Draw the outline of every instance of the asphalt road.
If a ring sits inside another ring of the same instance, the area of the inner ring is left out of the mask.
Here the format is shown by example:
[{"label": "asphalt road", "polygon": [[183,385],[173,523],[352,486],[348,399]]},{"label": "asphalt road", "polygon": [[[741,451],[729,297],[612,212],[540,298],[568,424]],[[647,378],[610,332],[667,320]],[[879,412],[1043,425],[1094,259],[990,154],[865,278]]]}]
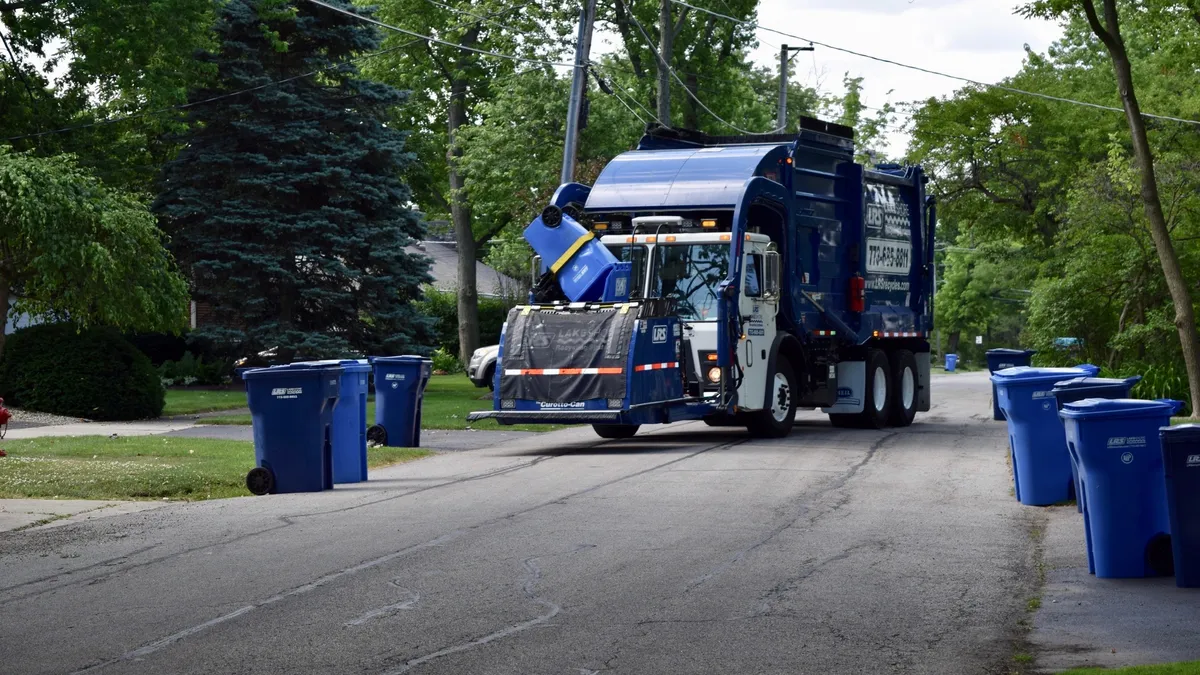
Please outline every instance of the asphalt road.
[{"label": "asphalt road", "polygon": [[179,505],[63,527],[0,535],[0,671],[7,673],[489,673],[585,675],[591,673],[1009,673],[1022,638],[1018,628],[1035,581],[1030,517],[1011,496],[1003,425],[991,422],[986,375],[936,376],[935,409],[904,430],[834,430],[820,414],[802,413],[791,437],[776,441],[750,440],[743,432],[688,423],[651,430],[626,441],[600,441],[587,429],[523,437],[487,449],[448,453],[378,473],[370,483],[313,495],[290,495]]}]

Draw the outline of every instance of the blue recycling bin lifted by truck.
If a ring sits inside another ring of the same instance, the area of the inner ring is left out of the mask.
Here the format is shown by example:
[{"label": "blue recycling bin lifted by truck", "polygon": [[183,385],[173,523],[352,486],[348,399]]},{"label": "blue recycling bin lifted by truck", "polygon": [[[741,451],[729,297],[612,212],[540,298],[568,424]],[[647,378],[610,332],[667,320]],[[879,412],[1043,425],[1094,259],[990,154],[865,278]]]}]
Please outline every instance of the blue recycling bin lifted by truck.
[{"label": "blue recycling bin lifted by truck", "polygon": [[[1141,376],[1134,376],[1126,379],[1112,378],[1080,377],[1056,383],[1052,392],[1056,399],[1057,409],[1061,410],[1066,403],[1092,398],[1119,399],[1130,397],[1132,388],[1141,380]],[[1083,499],[1078,470],[1078,463],[1073,453],[1068,451],[1075,488],[1075,492],[1078,512],[1083,513]]]},{"label": "blue recycling bin lifted by truck", "polygon": [[1160,437],[1162,448],[1167,507],[1169,518],[1176,586],[1186,588],[1200,588],[1200,425],[1188,424],[1160,429]]},{"label": "blue recycling bin lifted by truck", "polygon": [[1135,578],[1171,574],[1172,558],[1162,451],[1160,447],[1159,428],[1170,425],[1170,418],[1179,408],[1181,402],[1168,400],[1108,399],[1085,399],[1065,404],[1060,412],[1068,444],[1078,463],[1083,494],[1084,520],[1090,571],[1102,578]]},{"label": "blue recycling bin lifted by truck", "polygon": [[1094,376],[1099,369],[1089,363],[1070,368],[1037,368],[1022,366],[999,371],[990,377],[997,388],[997,397],[1008,423],[1016,498],[1024,505],[1045,506],[1067,501],[1074,495],[1074,481],[1062,425],[1058,419],[1056,402],[1052,392],[1055,383],[1080,376]]},{"label": "blue recycling bin lifted by truck", "polygon": [[242,374],[252,418],[256,465],[246,477],[247,488],[254,494],[283,493],[319,491],[333,488],[332,430],[334,409],[339,397],[342,368],[336,365],[315,363],[295,363],[276,367],[250,370]]},{"label": "blue recycling bin lifted by truck", "polygon": [[[1036,350],[1022,350],[1006,348],[997,348],[986,351],[986,358],[989,371],[992,374],[1002,370],[1014,367],[1031,365],[1032,356],[1036,354]],[[996,386],[993,382],[992,388],[993,408],[993,420],[1005,420],[996,393]]]},{"label": "blue recycling bin lifted by truck", "polygon": [[367,432],[368,442],[391,447],[419,447],[423,392],[432,374],[432,360],[418,356],[389,356],[372,358],[371,362],[374,372],[376,399],[375,423]]}]

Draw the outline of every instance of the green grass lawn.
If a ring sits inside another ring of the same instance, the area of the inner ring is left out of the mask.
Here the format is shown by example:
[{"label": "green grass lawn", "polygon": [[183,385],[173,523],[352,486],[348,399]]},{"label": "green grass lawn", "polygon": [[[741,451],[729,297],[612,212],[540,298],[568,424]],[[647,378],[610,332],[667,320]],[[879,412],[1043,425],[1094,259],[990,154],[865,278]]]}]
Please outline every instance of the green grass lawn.
[{"label": "green grass lawn", "polygon": [[[464,374],[432,376],[425,392],[422,413],[422,428],[460,430],[470,428],[480,430],[498,430],[547,431],[564,428],[564,425],[548,425],[534,424],[502,426],[492,420],[483,420],[468,424],[466,417],[471,411],[492,410],[492,394],[487,388],[477,388]],[[208,417],[197,420],[203,424],[251,425],[250,414],[235,414]],[[374,424],[375,406],[374,400],[371,396],[368,401],[367,418],[369,424]],[[243,394],[238,407],[245,407],[245,398]]]},{"label": "green grass lawn", "polygon": [[[245,474],[255,466],[253,443],[248,442],[154,436],[113,438],[93,436],[89,437],[53,437],[25,440],[8,440],[2,445],[9,456],[0,459],[0,498],[125,499],[155,499],[198,500],[251,495],[245,485]],[[376,467],[417,459],[432,453],[419,449],[373,448],[368,450],[368,465]]]},{"label": "green grass lawn", "polygon": [[1065,671],[1060,675],[1200,675],[1200,660],[1168,664],[1139,666],[1116,669],[1087,668]]},{"label": "green grass lawn", "polygon": [[244,390],[211,390],[169,389],[166,393],[166,402],[162,415],[166,417],[235,409],[246,407],[246,396]]}]

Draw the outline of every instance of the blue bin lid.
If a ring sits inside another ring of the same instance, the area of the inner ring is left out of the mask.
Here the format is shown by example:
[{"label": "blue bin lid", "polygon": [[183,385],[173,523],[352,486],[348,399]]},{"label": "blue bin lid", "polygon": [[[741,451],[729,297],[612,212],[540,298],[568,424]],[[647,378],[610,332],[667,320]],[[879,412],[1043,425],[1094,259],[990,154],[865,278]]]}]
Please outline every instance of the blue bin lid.
[{"label": "blue bin lid", "polygon": [[1079,377],[1058,382],[1054,386],[1054,391],[1059,391],[1076,390],[1124,385],[1130,388],[1138,383],[1143,377],[1139,375],[1123,379],[1117,378]]},{"label": "blue bin lid", "polygon": [[1200,424],[1189,423],[1180,425],[1160,428],[1160,437],[1164,442],[1181,443],[1200,443]]},{"label": "blue bin lid", "polygon": [[1019,366],[998,371],[991,376],[991,380],[998,384],[1026,383],[1030,384],[1053,383],[1081,376],[1090,377],[1095,375],[1099,372],[1099,368],[1091,364],[1081,364],[1075,367],[1065,368],[1045,368],[1026,366]]},{"label": "blue bin lid", "polygon": [[322,360],[302,362],[303,363],[333,367],[337,367],[347,372],[369,372],[371,369],[370,365],[364,360],[350,359],[337,360],[336,358],[331,360]]},{"label": "blue bin lid", "polygon": [[1092,417],[1116,418],[1129,417],[1150,417],[1173,414],[1179,410],[1181,402],[1168,399],[1151,400],[1135,399],[1110,399],[1090,398],[1065,404],[1059,415],[1065,418],[1080,419]]},{"label": "blue bin lid", "polygon": [[992,356],[1008,356],[1006,355],[1030,356],[1036,354],[1036,350],[1025,350],[1006,348],[995,348],[987,351],[985,355]]},{"label": "blue bin lid", "polygon": [[245,372],[241,376],[243,380],[267,377],[299,374],[298,371],[327,372],[333,371],[340,372],[342,368],[335,364],[319,362],[298,362],[262,368],[251,369]]}]

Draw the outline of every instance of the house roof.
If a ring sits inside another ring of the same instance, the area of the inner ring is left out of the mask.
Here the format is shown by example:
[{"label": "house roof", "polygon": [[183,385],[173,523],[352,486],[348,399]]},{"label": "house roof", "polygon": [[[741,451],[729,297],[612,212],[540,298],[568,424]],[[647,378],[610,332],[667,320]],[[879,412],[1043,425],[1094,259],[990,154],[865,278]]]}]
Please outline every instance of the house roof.
[{"label": "house roof", "polygon": [[[423,241],[408,248],[408,252],[424,255],[432,259],[430,274],[433,278],[433,287],[440,291],[453,291],[457,289],[458,269],[458,255],[456,242]],[[505,275],[486,264],[476,261],[476,285],[479,295],[507,295],[520,292],[526,289],[529,284],[520,282]]]}]

